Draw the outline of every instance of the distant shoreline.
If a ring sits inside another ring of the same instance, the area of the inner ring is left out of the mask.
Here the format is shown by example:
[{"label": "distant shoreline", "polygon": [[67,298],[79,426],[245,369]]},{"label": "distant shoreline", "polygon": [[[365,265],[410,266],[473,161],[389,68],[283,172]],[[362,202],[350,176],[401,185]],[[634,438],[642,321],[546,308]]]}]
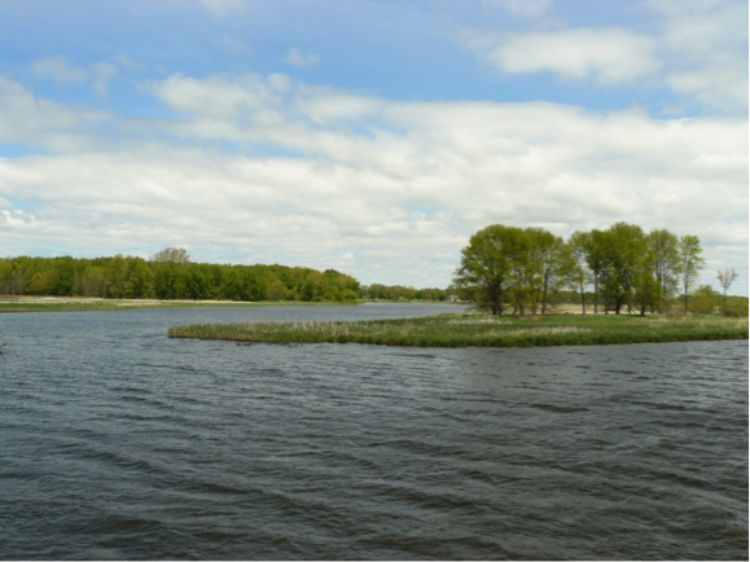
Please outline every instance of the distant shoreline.
[{"label": "distant shoreline", "polygon": [[114,299],[95,297],[28,296],[0,295],[0,313],[60,312],[71,311],[109,311],[153,308],[206,307],[210,306],[221,307],[257,307],[280,306],[354,306],[372,302],[400,304],[456,304],[466,306],[466,303],[453,303],[440,301],[420,300],[398,301],[379,299],[363,299],[339,301],[308,301],[292,300],[268,301],[199,300],[178,299],[172,300],[150,299]]},{"label": "distant shoreline", "polygon": [[298,305],[302,306],[359,304],[360,301],[333,301],[329,302],[287,301],[241,301],[219,300],[191,300],[181,299],[171,300],[149,299],[117,299],[78,297],[35,296],[0,296],[0,313],[53,312],[76,311],[101,311],[128,310],[150,308],[207,307],[207,306],[234,307],[283,306]]}]

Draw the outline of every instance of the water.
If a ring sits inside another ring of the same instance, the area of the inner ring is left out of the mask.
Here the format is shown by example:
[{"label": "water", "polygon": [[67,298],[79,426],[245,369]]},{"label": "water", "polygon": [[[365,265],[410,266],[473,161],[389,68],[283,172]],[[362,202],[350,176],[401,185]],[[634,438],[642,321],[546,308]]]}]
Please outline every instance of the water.
[{"label": "water", "polygon": [[8,345],[0,360],[0,558],[47,559],[301,559],[592,559],[747,559],[748,467],[747,341],[530,349],[417,349],[354,345],[270,346],[166,339],[167,326],[184,322],[286,319],[332,319],[419,315],[445,310],[437,306],[361,306],[142,310],[122,312],[41,313],[0,316],[0,341]]}]

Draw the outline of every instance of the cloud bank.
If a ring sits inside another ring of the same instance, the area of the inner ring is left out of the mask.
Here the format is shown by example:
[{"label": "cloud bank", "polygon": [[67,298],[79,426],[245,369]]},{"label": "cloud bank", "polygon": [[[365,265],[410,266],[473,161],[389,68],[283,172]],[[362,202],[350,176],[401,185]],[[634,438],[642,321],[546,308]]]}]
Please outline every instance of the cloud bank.
[{"label": "cloud bank", "polygon": [[460,250],[473,232],[491,223],[543,226],[560,235],[624,220],[647,228],[666,227],[679,234],[699,234],[708,260],[704,282],[712,282],[716,269],[733,266],[746,276],[747,218],[747,123],[741,118],[656,119],[639,110],[599,113],[560,104],[459,101],[401,101],[307,84],[284,75],[243,73],[198,77],[175,74],[144,87],[162,105],[168,117],[134,119],[112,113],[94,112],[41,99],[10,78],[0,79],[0,107],[14,109],[0,112],[0,139],[40,148],[24,156],[0,158],[0,227],[7,255],[50,247],[85,256],[119,251],[147,255],[165,246],[185,246],[197,260],[298,264],[322,268],[333,267],[357,276],[361,281],[446,286],[459,260]]}]

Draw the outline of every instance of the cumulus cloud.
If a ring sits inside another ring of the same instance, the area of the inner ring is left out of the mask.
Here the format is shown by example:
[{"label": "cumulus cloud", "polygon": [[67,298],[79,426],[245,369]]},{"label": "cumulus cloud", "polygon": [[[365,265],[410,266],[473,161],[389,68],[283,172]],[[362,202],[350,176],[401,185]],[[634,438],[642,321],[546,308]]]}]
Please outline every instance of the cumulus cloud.
[{"label": "cumulus cloud", "polygon": [[748,8],[746,3],[732,0],[686,0],[678,2],[671,0],[655,0],[636,5],[648,22],[637,32],[621,27],[568,27],[556,20],[551,30],[549,21],[537,21],[550,11],[547,2],[518,3],[513,0],[484,0],[491,5],[503,7],[507,11],[522,16],[525,9],[531,21],[527,29],[510,31],[502,29],[489,30],[476,28],[464,29],[461,37],[464,45],[494,69],[508,75],[549,72],[568,80],[590,81],[599,84],[637,83],[643,87],[668,89],[682,98],[682,106],[697,106],[723,114],[745,114],[747,110],[748,77],[747,62],[747,48]]},{"label": "cumulus cloud", "polygon": [[305,52],[297,48],[292,48],[287,53],[285,59],[286,63],[297,68],[306,68],[317,65],[321,59],[317,54],[310,52]]},{"label": "cumulus cloud", "polygon": [[[91,85],[96,94],[102,96],[106,95],[108,90],[108,80],[117,73],[116,65],[106,62],[99,62],[86,67],[78,66],[70,62],[65,56],[53,56],[33,61],[31,67],[32,73],[39,78],[52,80],[58,84],[66,86],[83,83],[91,81]],[[127,56],[118,56],[125,64],[133,63]]]},{"label": "cumulus cloud", "polygon": [[606,83],[630,81],[653,72],[659,67],[654,55],[654,42],[648,37],[619,28],[580,28],[554,31],[501,34],[495,38],[487,36],[473,38],[473,44],[480,47],[485,59],[501,71],[512,74],[520,73],[553,72],[567,78],[583,79],[587,78]]},{"label": "cumulus cloud", "polygon": [[[703,239],[710,267],[727,266],[746,272],[747,216],[747,125],[744,119],[656,119],[639,110],[601,114],[552,103],[450,102],[405,102],[308,85],[282,75],[245,75],[198,78],[176,74],[148,88],[175,116],[174,120],[139,121],[138,127],[119,121],[110,126],[128,127],[135,140],[127,146],[104,142],[84,150],[0,159],[0,208],[8,213],[0,222],[6,252],[23,252],[31,240],[66,241],[71,253],[152,252],[167,245],[188,245],[197,260],[271,262],[339,268],[367,282],[408,283],[423,286],[448,284],[470,234],[489,223],[545,226],[560,235],[626,220],[647,228],[666,227],[678,233],[696,233]],[[16,108],[40,122],[37,105],[62,128],[80,129],[79,115],[62,105],[21,102],[29,93],[11,83],[4,99],[18,97]],[[38,202],[32,218],[20,219],[12,202],[22,196]],[[45,128],[32,128],[23,133],[30,138],[47,135]],[[17,115],[6,136],[23,127],[23,115]]]}]

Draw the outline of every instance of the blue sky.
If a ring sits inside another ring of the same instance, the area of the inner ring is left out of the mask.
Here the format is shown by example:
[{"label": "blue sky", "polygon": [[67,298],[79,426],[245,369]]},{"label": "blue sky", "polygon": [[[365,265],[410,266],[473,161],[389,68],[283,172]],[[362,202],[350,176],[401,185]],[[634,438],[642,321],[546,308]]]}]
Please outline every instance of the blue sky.
[{"label": "blue sky", "polygon": [[119,252],[146,256],[168,245],[186,246],[195,260],[297,264],[345,270],[363,281],[446,286],[458,262],[460,249],[474,231],[492,222],[543,226],[561,235],[623,221],[700,235],[708,263],[701,282],[715,284],[716,269],[734,266],[740,274],[735,290],[747,293],[747,4],[738,0],[606,1],[503,0],[386,2],[218,0],[158,0],[121,2],[5,0],[0,13],[0,254],[92,256]]}]

